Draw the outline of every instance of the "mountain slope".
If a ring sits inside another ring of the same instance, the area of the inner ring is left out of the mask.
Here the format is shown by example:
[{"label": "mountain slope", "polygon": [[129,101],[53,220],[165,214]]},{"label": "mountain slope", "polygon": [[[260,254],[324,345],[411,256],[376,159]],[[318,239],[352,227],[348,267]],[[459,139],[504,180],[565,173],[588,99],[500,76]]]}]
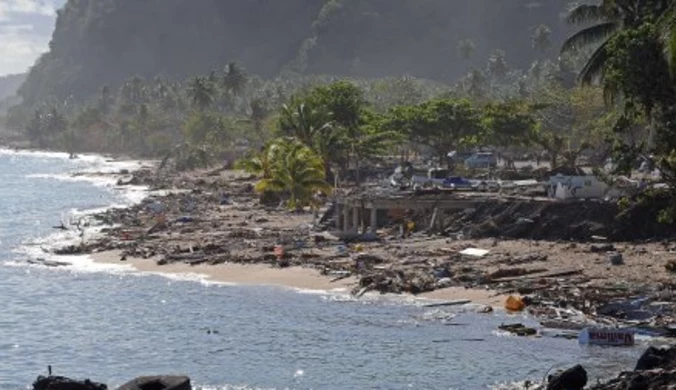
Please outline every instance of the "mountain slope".
[{"label": "mountain slope", "polygon": [[[20,93],[29,106],[48,99],[86,98],[105,85],[115,86],[134,75],[150,78],[161,75],[179,79],[220,69],[229,61],[240,62],[251,72],[268,78],[286,69],[311,73],[359,76],[411,75],[443,81],[453,81],[473,67],[483,67],[492,51],[499,48],[506,51],[508,64],[526,66],[538,55],[531,47],[530,37],[535,27],[541,23],[549,25],[553,32],[551,39],[555,46],[562,40],[566,27],[559,17],[565,3],[525,0],[304,0],[133,0],[69,0],[59,13],[50,49],[33,67]],[[470,39],[475,42],[476,52],[468,59],[460,58],[456,50],[459,40]]]}]

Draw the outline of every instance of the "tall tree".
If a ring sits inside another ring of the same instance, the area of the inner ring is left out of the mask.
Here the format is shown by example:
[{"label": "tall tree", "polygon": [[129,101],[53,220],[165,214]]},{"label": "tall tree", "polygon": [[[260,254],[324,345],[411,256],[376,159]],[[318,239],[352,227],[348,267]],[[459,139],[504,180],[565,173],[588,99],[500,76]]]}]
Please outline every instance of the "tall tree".
[{"label": "tall tree", "polygon": [[506,53],[502,50],[495,50],[489,58],[487,68],[489,73],[494,79],[499,80],[503,79],[506,76],[509,69],[508,65],[506,61]]},{"label": "tall tree", "polygon": [[532,47],[537,51],[541,53],[547,52],[551,46],[551,35],[552,31],[548,26],[540,24],[535,28],[531,37]]},{"label": "tall tree", "polygon": [[457,51],[459,56],[465,60],[469,60],[472,56],[474,52],[476,47],[473,41],[469,39],[465,39],[458,42]]},{"label": "tall tree", "polygon": [[597,47],[580,72],[579,78],[582,83],[588,84],[603,78],[606,70],[606,66],[609,56],[608,47],[609,39],[624,30],[636,28],[646,21],[658,18],[674,5],[672,1],[668,0],[602,0],[597,5],[583,4],[574,7],[569,13],[567,19],[569,23],[578,25],[587,26],[567,39],[562,48],[562,52],[568,52],[592,45],[597,45]]},{"label": "tall tree", "polygon": [[234,62],[229,62],[226,66],[224,73],[223,81],[223,85],[224,89],[230,93],[235,96],[240,96],[244,91],[248,82],[248,77],[245,72],[243,68]]},{"label": "tall tree", "polygon": [[470,143],[475,142],[476,137],[480,135],[481,127],[481,118],[477,109],[467,100],[434,99],[416,106],[404,106],[393,109],[385,122],[384,127],[391,130],[399,130],[408,136],[411,141],[430,148],[438,158],[440,165],[444,163],[449,152]]},{"label": "tall tree", "polygon": [[257,183],[255,189],[260,192],[271,191],[285,194],[287,198],[286,204],[289,209],[300,210],[308,206],[315,208],[319,206],[315,194],[319,193],[330,194],[332,190],[331,186],[325,181],[324,173],[325,169],[321,158],[309,148],[299,141],[280,138],[272,145],[264,149],[262,153],[271,153],[271,155],[261,158],[256,162],[249,165],[249,168],[256,169],[263,167],[257,163],[267,161],[269,173]]},{"label": "tall tree", "polygon": [[208,78],[197,76],[192,79],[188,87],[187,93],[194,107],[201,111],[203,111],[211,107],[214,101],[215,90],[215,86],[209,82]]}]

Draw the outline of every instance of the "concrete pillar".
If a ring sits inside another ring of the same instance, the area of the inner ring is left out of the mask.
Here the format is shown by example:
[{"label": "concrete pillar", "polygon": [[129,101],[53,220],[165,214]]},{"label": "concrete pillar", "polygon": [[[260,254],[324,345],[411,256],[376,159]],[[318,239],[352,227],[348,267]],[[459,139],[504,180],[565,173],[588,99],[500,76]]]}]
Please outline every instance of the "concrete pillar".
[{"label": "concrete pillar", "polygon": [[373,234],[377,231],[378,227],[378,209],[374,208],[371,208],[370,213],[370,230]]},{"label": "concrete pillar", "polygon": [[360,226],[359,212],[359,208],[357,207],[353,207],[352,210],[352,224],[351,231],[355,233],[359,234]]}]

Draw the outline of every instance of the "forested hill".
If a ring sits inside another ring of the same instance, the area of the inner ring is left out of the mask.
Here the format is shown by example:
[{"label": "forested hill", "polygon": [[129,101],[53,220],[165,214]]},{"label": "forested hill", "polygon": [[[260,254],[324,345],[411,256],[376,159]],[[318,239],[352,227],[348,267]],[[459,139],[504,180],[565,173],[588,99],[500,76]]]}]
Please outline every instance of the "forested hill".
[{"label": "forested hill", "polygon": [[[453,81],[473,67],[483,67],[494,50],[504,49],[508,65],[524,67],[535,58],[546,54],[533,49],[531,38],[538,25],[545,24],[552,30],[550,54],[554,53],[567,28],[560,16],[566,5],[565,1],[535,0],[174,0],[69,0],[59,13],[50,49],[34,66],[20,93],[28,105],[50,98],[87,97],[104,85],[114,86],[133,75],[149,78],[159,75],[181,78],[222,68],[227,61],[236,61],[244,65],[248,72],[266,77],[277,75],[283,70],[353,76],[378,76],[407,74],[442,81]],[[464,45],[463,55],[458,54],[458,45],[462,41],[472,43]]]}]

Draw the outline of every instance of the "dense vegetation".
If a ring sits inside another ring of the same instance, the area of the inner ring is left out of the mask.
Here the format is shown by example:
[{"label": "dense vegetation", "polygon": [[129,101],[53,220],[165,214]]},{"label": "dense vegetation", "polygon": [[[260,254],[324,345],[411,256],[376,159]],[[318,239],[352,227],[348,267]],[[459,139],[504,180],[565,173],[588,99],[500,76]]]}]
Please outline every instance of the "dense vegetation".
[{"label": "dense vegetation", "polygon": [[[659,168],[668,187],[662,193],[648,192],[646,200],[656,196],[676,197],[676,139],[673,135],[676,116],[676,43],[674,2],[666,0],[606,0],[572,7],[566,22],[582,27],[559,46],[556,26],[538,23],[521,36],[513,33],[507,50],[486,50],[485,37],[495,28],[510,31],[499,17],[479,29],[484,35],[468,36],[443,30],[460,28],[440,19],[479,10],[484,2],[415,1],[387,2],[387,8],[375,0],[318,2],[302,16],[314,21],[308,29],[298,32],[293,45],[264,28],[239,41],[230,35],[207,67],[200,49],[174,63],[156,53],[158,42],[120,41],[109,45],[105,34],[90,31],[123,24],[130,31],[136,22],[119,20],[135,4],[117,0],[93,4],[71,0],[60,16],[51,51],[36,64],[20,92],[26,101],[11,111],[10,121],[24,126],[26,135],[38,146],[57,146],[73,151],[113,151],[145,156],[165,156],[162,168],[188,169],[236,160],[248,153],[241,166],[262,178],[257,189],[270,199],[281,193],[292,209],[314,204],[316,193],[330,193],[330,184],[350,177],[359,184],[362,167],[379,162],[384,156],[403,155],[415,150],[442,164],[449,150],[488,147],[506,154],[546,151],[552,167],[576,167],[581,156],[599,165],[612,155],[619,163],[617,172],[629,172],[639,156]],[[540,22],[548,20],[555,8],[548,6],[525,8],[521,2],[491,3],[494,7],[483,11],[486,18],[499,10],[511,26],[534,14]],[[253,48],[268,32],[276,37],[260,54],[273,50],[268,62],[241,54],[239,47]],[[90,43],[77,48],[72,39],[98,42],[100,63],[91,63]],[[92,24],[74,30],[75,16],[106,15]],[[219,28],[248,30],[242,22],[253,15],[242,10],[233,23]],[[147,62],[124,62],[126,52],[138,54],[145,48]],[[406,71],[438,80],[401,76],[377,78],[355,77],[400,74]],[[296,45],[300,50],[290,56],[274,49]],[[435,44],[449,46],[452,39],[452,57],[447,57]],[[676,216],[676,205],[661,216],[666,222]],[[181,17],[197,17],[196,8],[187,7]],[[522,64],[511,59],[514,52],[531,59]],[[307,74],[321,71],[344,76],[314,76]],[[238,52],[242,62],[224,62]],[[158,32],[138,31],[140,40]],[[412,30],[403,33],[400,22],[406,21]],[[209,29],[209,23],[199,23],[200,34]],[[75,62],[63,64],[64,52]],[[176,36],[176,47],[188,42]],[[431,40],[431,31],[444,39]],[[254,18],[273,17],[262,12]]]}]

